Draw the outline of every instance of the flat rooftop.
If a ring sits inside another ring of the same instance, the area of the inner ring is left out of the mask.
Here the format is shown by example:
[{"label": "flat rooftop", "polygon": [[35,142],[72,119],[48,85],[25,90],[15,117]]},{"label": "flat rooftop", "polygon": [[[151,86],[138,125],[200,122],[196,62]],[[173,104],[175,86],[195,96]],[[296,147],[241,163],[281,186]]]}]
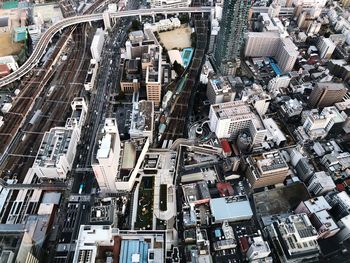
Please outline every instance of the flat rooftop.
[{"label": "flat rooftop", "polygon": [[219,119],[230,119],[233,121],[239,121],[250,120],[254,122],[256,129],[260,130],[265,128],[264,127],[260,118],[253,110],[250,105],[246,103],[243,101],[231,101],[233,102],[229,102],[211,105],[212,110],[213,110]]},{"label": "flat rooftop", "polygon": [[36,158],[33,164],[43,167],[55,167],[57,162],[59,161],[60,156],[67,154],[68,149],[73,135],[73,130],[60,127],[56,127],[51,129],[50,131],[45,133],[43,138]]}]

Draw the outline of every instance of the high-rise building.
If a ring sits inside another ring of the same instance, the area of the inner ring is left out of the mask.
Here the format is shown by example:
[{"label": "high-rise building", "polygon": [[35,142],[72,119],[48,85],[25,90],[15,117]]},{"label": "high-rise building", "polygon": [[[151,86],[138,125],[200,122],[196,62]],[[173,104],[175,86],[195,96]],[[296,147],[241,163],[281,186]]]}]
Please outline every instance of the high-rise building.
[{"label": "high-rise building", "polygon": [[266,136],[267,132],[262,122],[260,117],[257,113],[253,111],[252,107],[248,104],[242,101],[233,101],[224,103],[211,105],[209,115],[210,123],[210,127],[211,131],[215,132],[218,138],[231,138],[236,139],[239,134],[248,130],[252,139],[253,145],[258,145],[262,144]]},{"label": "high-rise building", "polygon": [[215,52],[215,57],[216,63],[219,68],[223,74],[229,74],[233,72],[236,67],[240,52],[241,47],[243,42],[244,32],[246,30],[248,18],[248,13],[251,1],[247,0],[225,0],[223,6],[222,19],[220,23],[220,29],[217,41]]},{"label": "high-rise building", "polygon": [[335,189],[336,185],[335,185],[333,180],[326,172],[322,171],[318,172],[316,172],[311,178],[308,187],[309,192],[313,194],[314,195],[321,195],[334,189]]},{"label": "high-rise building", "polygon": [[104,42],[104,35],[105,33],[103,29],[102,28],[98,28],[95,34],[90,48],[92,56],[93,59],[98,62],[100,59]]},{"label": "high-rise building", "polygon": [[317,44],[317,48],[319,49],[319,54],[321,58],[325,58],[327,59],[331,58],[332,55],[336,47],[336,46],[333,41],[329,38],[325,38],[324,37],[320,38]]},{"label": "high-rise building", "polygon": [[279,151],[272,151],[274,152],[269,152],[254,156],[249,156],[246,160],[248,166],[246,172],[247,178],[253,190],[254,189],[272,185],[278,184],[283,182],[287,176],[289,171],[289,167]]},{"label": "high-rise building", "polygon": [[119,135],[117,123],[116,119],[107,118],[103,127],[100,134],[98,134],[98,144],[96,148],[96,154],[92,166],[96,179],[100,189],[103,194],[110,193],[114,193],[117,191],[115,183],[118,170],[119,161],[121,148]]},{"label": "high-rise building", "polygon": [[296,46],[290,38],[282,37],[279,32],[248,32],[247,37],[245,48],[245,56],[250,57],[274,57],[277,61],[279,67],[283,73],[289,72],[293,69],[295,62],[299,54]]},{"label": "high-rise building", "polygon": [[236,93],[235,89],[230,77],[224,76],[218,76],[216,75],[209,79],[207,87],[207,96],[211,104],[214,104],[227,102],[234,101],[234,100]]},{"label": "high-rise building", "polygon": [[317,83],[317,84],[312,91],[310,95],[309,102],[309,104],[313,107],[319,107],[323,108],[324,107],[333,105],[334,103],[342,101],[343,98],[346,94],[348,90],[343,83],[322,82],[324,83]]},{"label": "high-rise building", "polygon": [[273,222],[272,224],[266,227],[266,231],[273,242],[271,243],[275,249],[279,251],[278,255],[280,262],[292,263],[301,262],[318,262],[319,252],[320,249],[317,241],[318,235],[316,229],[312,225],[307,215],[305,214],[299,214],[295,215],[291,215],[287,218]]}]

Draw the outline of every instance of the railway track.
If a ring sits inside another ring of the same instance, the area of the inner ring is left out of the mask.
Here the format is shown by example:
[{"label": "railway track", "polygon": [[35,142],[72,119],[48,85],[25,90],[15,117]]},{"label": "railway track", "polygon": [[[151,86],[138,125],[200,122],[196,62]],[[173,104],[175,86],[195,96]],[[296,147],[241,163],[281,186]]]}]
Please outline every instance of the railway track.
[{"label": "railway track", "polygon": [[26,134],[25,140],[19,141],[10,153],[5,164],[2,168],[3,171],[11,171],[21,183],[27,171],[33,164],[34,158],[25,156],[35,156],[45,132],[56,126],[64,126],[67,117],[70,111],[70,103],[74,97],[78,96],[84,84],[78,85],[71,83],[83,83],[87,70],[89,57],[85,55],[86,49],[85,28],[78,27],[71,41],[72,46],[68,47],[70,51],[66,61],[52,71],[51,81],[49,86],[56,85],[55,90],[47,97],[48,86],[39,98],[39,108],[41,111],[39,118],[33,125],[27,123],[23,128],[23,135]]}]

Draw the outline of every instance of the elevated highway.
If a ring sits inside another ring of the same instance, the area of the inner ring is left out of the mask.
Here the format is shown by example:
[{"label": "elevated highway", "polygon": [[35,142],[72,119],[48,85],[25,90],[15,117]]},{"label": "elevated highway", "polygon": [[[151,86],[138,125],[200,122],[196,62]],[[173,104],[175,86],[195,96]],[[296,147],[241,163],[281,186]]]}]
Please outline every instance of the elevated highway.
[{"label": "elevated highway", "polygon": [[[37,44],[33,52],[24,64],[14,72],[13,72],[5,77],[0,79],[0,87],[5,86],[19,79],[25,75],[33,68],[37,65],[42,57],[45,53],[48,46],[51,41],[52,37],[57,33],[69,26],[88,22],[99,21],[104,19],[103,12],[98,14],[90,14],[71,17],[66,18],[54,24],[42,35]],[[211,7],[183,7],[181,8],[166,8],[143,9],[122,11],[113,13],[108,13],[108,17],[113,18],[119,18],[135,16],[152,16],[157,14],[161,14],[188,13],[207,13],[211,12]]]}]

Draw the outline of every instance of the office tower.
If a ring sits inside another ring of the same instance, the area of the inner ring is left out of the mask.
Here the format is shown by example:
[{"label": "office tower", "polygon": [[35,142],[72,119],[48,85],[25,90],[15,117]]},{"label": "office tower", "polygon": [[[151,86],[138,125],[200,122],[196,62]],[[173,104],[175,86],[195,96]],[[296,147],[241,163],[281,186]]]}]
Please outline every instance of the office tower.
[{"label": "office tower", "polygon": [[293,68],[299,53],[296,46],[290,38],[285,38],[280,36],[279,32],[248,32],[245,47],[245,57],[273,57],[277,60],[279,68],[281,69],[282,73],[290,72]]},{"label": "office tower", "polygon": [[223,6],[223,10],[222,19],[220,25],[220,31],[218,36],[215,54],[216,65],[217,65],[223,74],[233,74],[237,66],[237,62],[239,61],[239,57],[241,46],[243,42],[243,34],[247,27],[248,13],[250,5],[250,0],[225,0]]},{"label": "office tower", "polygon": [[118,169],[121,148],[119,134],[116,119],[107,118],[103,127],[98,135],[95,153],[93,159],[92,166],[97,182],[102,193],[105,194],[110,193],[108,194],[114,193],[117,191],[115,183]]},{"label": "office tower", "polygon": [[242,101],[233,101],[217,104],[211,105],[209,115],[210,123],[209,125],[212,132],[215,132],[218,138],[229,138],[236,139],[240,133],[244,132],[249,131],[251,137],[253,145],[259,145],[263,143],[267,132],[262,122],[260,117],[257,113],[253,111],[252,107],[248,104]]},{"label": "office tower", "polygon": [[249,156],[246,161],[247,161],[247,166],[246,175],[252,189],[262,188],[263,187],[283,183],[285,179],[288,176],[289,168],[280,151],[273,151],[253,156]]},{"label": "office tower", "polygon": [[344,84],[340,83],[336,83],[328,82],[326,83],[317,83],[317,84],[312,91],[310,95],[309,102],[309,104],[313,107],[324,107],[333,105],[334,103],[342,101],[343,97],[347,94],[347,89]]},{"label": "office tower", "polygon": [[321,37],[317,44],[317,49],[318,47],[320,57],[323,58],[330,59],[336,47],[335,43],[329,38],[327,38]]}]

